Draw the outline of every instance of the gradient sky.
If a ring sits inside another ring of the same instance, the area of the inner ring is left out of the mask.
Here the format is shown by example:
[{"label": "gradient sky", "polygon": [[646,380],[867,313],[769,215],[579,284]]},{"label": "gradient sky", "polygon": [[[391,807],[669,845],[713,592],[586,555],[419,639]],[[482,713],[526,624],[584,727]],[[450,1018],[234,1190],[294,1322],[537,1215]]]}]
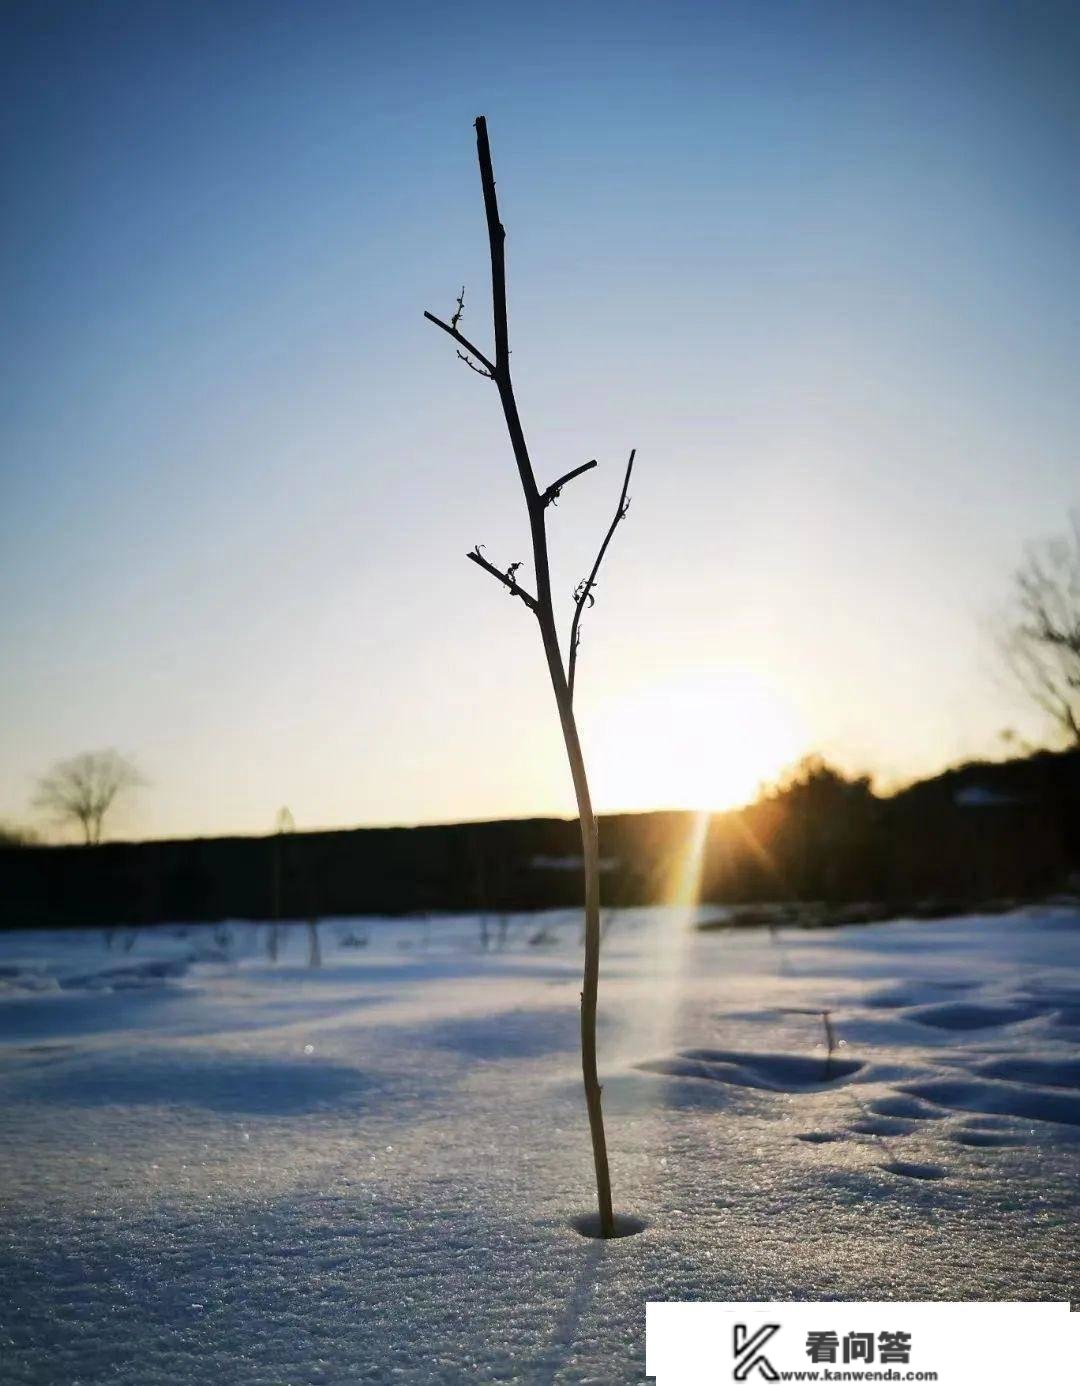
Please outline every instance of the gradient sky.
[{"label": "gradient sky", "polygon": [[500,563],[529,558],[524,514],[493,388],[464,368],[421,310],[448,315],[464,281],[467,332],[489,341],[486,248],[471,120],[488,115],[508,243],[514,366],[540,483],[595,455],[602,466],[567,490],[552,520],[554,558],[567,599],[612,512],[627,449],[639,449],[632,499],[585,627],[578,703],[601,809],[686,803],[716,771],[718,805],[792,753],[814,748],[890,783],[999,746],[1001,728],[1040,729],[999,679],[981,624],[1002,603],[1025,541],[1060,530],[1080,495],[1080,12],[1075,5],[835,3],[480,5],[476,3],[24,3],[3,6],[3,469],[0,530],[7,593],[0,621],[0,816],[30,822],[34,777],[58,758],[109,745],[133,754],[150,782],[113,829],[147,836],[268,831],[285,803],[300,827],[572,812],[571,793],[536,631],[526,613],[463,557],[477,541]]}]

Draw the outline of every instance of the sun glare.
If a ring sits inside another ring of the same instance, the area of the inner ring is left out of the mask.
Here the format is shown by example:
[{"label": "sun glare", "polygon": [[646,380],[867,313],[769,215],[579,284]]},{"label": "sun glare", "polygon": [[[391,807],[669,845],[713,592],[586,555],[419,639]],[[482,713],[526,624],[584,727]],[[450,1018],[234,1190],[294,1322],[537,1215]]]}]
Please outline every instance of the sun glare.
[{"label": "sun glare", "polygon": [[799,718],[783,696],[756,672],[732,668],[690,672],[677,678],[641,685],[597,708],[587,727],[587,751],[601,806],[608,811],[674,807],[721,810],[753,800],[760,786],[804,753],[805,739]]}]

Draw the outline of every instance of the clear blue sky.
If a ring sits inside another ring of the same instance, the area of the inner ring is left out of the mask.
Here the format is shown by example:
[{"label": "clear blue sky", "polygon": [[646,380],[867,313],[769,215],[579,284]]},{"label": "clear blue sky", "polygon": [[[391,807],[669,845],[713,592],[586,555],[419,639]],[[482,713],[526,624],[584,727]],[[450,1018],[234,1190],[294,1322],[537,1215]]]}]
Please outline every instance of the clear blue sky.
[{"label": "clear blue sky", "polygon": [[1024,541],[1060,529],[1080,494],[1080,12],[1075,5],[577,3],[570,5],[36,2],[3,7],[3,471],[0,530],[7,588],[0,624],[0,816],[27,820],[35,776],[57,758],[112,744],[135,755],[151,783],[116,829],[154,835],[268,830],[281,803],[305,826],[571,811],[572,802],[535,630],[525,612],[462,557],[478,541],[495,560],[528,559],[527,534],[494,393],[422,319],[468,285],[465,328],[487,341],[486,254],[471,121],[488,115],[509,249],[514,356],[521,405],[542,480],[596,455],[603,466],[568,490],[552,522],[565,595],[586,571],[631,444],[640,457],[632,502],[586,629],[579,700],[601,808],[685,802],[715,773],[720,804],[794,750],[817,748],[890,782],[996,747],[1001,727],[1039,728],[1001,686],[979,625],[1003,599]]}]

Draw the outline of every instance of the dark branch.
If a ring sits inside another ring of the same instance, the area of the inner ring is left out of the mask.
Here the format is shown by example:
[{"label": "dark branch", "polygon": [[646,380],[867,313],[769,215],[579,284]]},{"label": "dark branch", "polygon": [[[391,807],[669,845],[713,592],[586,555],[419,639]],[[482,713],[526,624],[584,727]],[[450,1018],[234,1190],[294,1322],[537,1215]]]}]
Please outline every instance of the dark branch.
[{"label": "dark branch", "polygon": [[484,369],[473,362],[468,355],[458,350],[455,355],[466,364],[471,369],[489,380],[494,378],[490,371]]},{"label": "dark branch", "polygon": [[495,360],[502,367],[508,366],[509,344],[505,275],[505,230],[500,219],[489,143],[485,118],[481,116],[475,120],[478,156],[488,232],[492,274],[494,335],[495,339]]},{"label": "dark branch", "polygon": [[477,359],[494,379],[495,367],[489,359],[454,327],[440,319],[428,311],[424,311],[424,317],[446,332],[468,352]]},{"label": "dark branch", "polygon": [[593,459],[567,473],[550,485],[540,498],[544,507],[557,501],[563,487],[573,479],[597,466],[597,460]]},{"label": "dark branch", "polygon": [[618,505],[614,517],[602,543],[590,574],[575,590],[575,606],[570,635],[567,678],[570,698],[573,698],[578,648],[580,643],[580,622],[583,611],[595,601],[593,594],[600,567],[616,528],[625,516],[629,507],[628,488],[636,451],[631,450]]},{"label": "dark branch", "polygon": [[520,563],[513,564],[506,572],[500,570],[483,556],[480,550],[482,546],[479,545],[465,556],[496,578],[512,595],[520,598],[530,610],[536,613],[538,609],[536,599],[517,583],[515,573]]}]

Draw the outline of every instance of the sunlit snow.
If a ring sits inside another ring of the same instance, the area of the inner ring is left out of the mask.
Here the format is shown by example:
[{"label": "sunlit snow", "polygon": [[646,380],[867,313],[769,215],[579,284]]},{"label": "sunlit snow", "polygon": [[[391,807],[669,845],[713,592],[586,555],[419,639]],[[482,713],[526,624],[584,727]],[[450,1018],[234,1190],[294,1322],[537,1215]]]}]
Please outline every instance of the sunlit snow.
[{"label": "sunlit snow", "polygon": [[641,1381],[647,1299],[1076,1299],[1080,1192],[1080,909],[1066,903],[984,918],[827,929],[693,929],[693,910],[621,910],[606,916],[599,1040],[616,1208],[643,1221],[642,1233],[606,1243],[580,1236],[573,1222],[591,1211],[593,1184],[577,1052],[580,933],[578,914],[321,922],[321,966],[312,966],[308,926],[287,925],[276,965],[267,954],[268,925],[0,935],[0,1233],[0,1377],[15,1382],[178,1384],[500,1380]]}]

